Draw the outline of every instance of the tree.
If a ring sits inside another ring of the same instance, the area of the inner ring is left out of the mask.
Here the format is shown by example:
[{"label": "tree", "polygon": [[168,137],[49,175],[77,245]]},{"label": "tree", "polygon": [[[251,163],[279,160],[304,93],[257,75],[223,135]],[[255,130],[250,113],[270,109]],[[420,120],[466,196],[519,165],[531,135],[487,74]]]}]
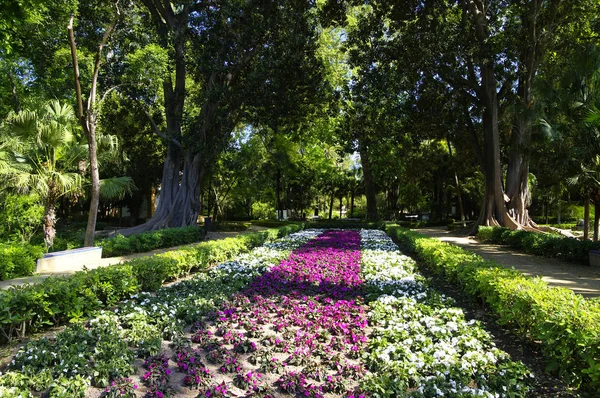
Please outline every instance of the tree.
[{"label": "tree", "polygon": [[81,85],[77,52],[73,27],[74,17],[71,17],[68,27],[68,33],[72,57],[77,106],[77,117],[87,138],[88,143],[91,183],[90,206],[88,216],[88,221],[85,234],[84,246],[93,246],[94,242],[94,238],[100,195],[100,177],[98,165],[98,153],[96,135],[98,117],[97,112],[97,92],[98,80],[102,59],[102,52],[111,34],[115,27],[120,16],[117,2],[115,5],[115,14],[113,19],[105,29],[95,54],[95,59],[91,81],[90,91],[87,97],[85,109]]},{"label": "tree", "polygon": [[56,101],[51,101],[42,109],[32,111],[28,110],[10,114],[5,123],[2,140],[8,145],[5,154],[5,167],[0,168],[0,172],[10,181],[10,185],[22,192],[30,192],[38,195],[44,207],[44,240],[47,247],[51,247],[55,238],[56,204],[58,199],[66,195],[81,195],[83,179],[78,170],[79,162],[84,159],[87,147],[76,142],[72,129],[76,119],[71,108]]}]

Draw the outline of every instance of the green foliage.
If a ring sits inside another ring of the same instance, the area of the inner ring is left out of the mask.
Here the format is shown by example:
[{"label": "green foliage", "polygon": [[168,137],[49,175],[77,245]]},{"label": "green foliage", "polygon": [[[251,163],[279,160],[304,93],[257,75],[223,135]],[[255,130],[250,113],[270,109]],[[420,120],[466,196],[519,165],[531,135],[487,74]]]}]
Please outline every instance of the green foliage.
[{"label": "green foliage", "polygon": [[262,202],[254,202],[252,205],[252,213],[256,219],[264,220],[273,219],[276,217],[275,208],[268,203]]},{"label": "green foliage", "polygon": [[156,291],[165,282],[174,280],[196,270],[205,270],[214,265],[231,259],[236,256],[264,243],[303,229],[305,224],[292,224],[280,228],[245,234],[217,241],[202,242],[196,245],[149,257],[137,259],[125,263],[79,272],[72,276],[48,278],[38,284],[11,288],[0,292],[0,341],[6,342],[30,332],[43,330],[45,328],[84,320],[100,309],[114,306],[117,302],[143,290],[148,291]]},{"label": "green foliage", "polygon": [[6,280],[18,277],[32,275],[36,268],[36,263],[37,259],[43,257],[43,249],[40,247],[22,243],[21,244],[11,243],[4,244],[0,242],[0,280]]},{"label": "green foliage", "polygon": [[221,222],[214,225],[214,230],[219,231],[245,231],[248,229],[248,225],[246,223],[238,222]]},{"label": "green foliage", "polygon": [[477,237],[483,242],[506,245],[512,248],[531,254],[541,256],[551,257],[587,265],[589,260],[589,250],[600,250],[600,242],[582,241],[573,238],[556,235],[519,230],[514,231],[506,228],[488,227],[479,227]]},{"label": "green foliage", "polygon": [[4,240],[19,242],[23,243],[28,242],[31,238],[41,227],[44,214],[44,210],[43,206],[39,204],[37,195],[14,195],[9,194],[4,197],[0,207],[0,238]]},{"label": "green foliage", "polygon": [[309,226],[309,228],[321,228],[326,229],[331,228],[354,229],[376,229],[386,231],[386,226],[385,222],[362,222],[339,220],[340,221],[323,220],[316,221],[307,223]]},{"label": "green foliage", "polygon": [[[566,288],[551,288],[539,278],[528,278],[516,270],[503,268],[492,261],[487,261],[471,252],[459,248],[398,227],[392,227],[387,230],[406,250],[413,253],[436,273],[461,286],[465,292],[472,296],[481,298],[498,318],[498,322],[509,326],[525,337],[540,344],[542,352],[549,362],[547,370],[560,375],[570,384],[585,391],[596,392],[600,387],[600,335],[598,328],[600,321],[600,302],[586,299]],[[488,237],[498,232],[484,230],[484,234]]]},{"label": "green foliage", "polygon": [[97,242],[96,246],[102,246],[103,250],[103,257],[121,256],[133,253],[145,252],[161,248],[187,244],[196,242],[202,240],[207,232],[201,228],[192,226],[188,227],[165,229],[133,235],[126,237],[120,235],[114,238]]}]

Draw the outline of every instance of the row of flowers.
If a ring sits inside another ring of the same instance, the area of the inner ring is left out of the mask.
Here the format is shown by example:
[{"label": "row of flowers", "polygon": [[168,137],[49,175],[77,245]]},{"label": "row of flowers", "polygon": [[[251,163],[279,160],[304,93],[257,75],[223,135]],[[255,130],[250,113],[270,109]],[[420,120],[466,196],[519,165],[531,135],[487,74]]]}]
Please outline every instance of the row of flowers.
[{"label": "row of flowers", "polygon": [[467,321],[461,309],[452,307],[453,301],[428,287],[423,277],[416,272],[413,260],[399,252],[397,247],[384,232],[370,231],[361,231],[362,251],[362,273],[367,286],[367,297],[372,300],[369,304],[369,322],[373,330],[370,337],[366,363],[371,373],[363,380],[362,387],[380,397],[410,396],[419,397],[443,396],[448,397],[482,396],[487,397],[525,397],[530,389],[533,375],[522,363],[512,361],[506,353],[496,348],[490,335],[475,320]]},{"label": "row of flowers", "polygon": [[[323,397],[327,394],[337,396],[351,396],[366,371],[359,360],[367,340],[366,335],[367,317],[361,297],[362,282],[360,278],[360,234],[355,231],[327,231],[295,251],[286,259],[253,280],[251,284],[222,305],[219,310],[197,322],[190,344],[176,348],[177,370],[185,373],[184,382],[189,388],[198,388],[200,397],[224,396],[271,397],[282,393],[294,396]],[[163,395],[170,395],[169,389],[157,387]]]},{"label": "row of flowers", "polygon": [[83,397],[86,389],[91,385],[107,389],[105,396],[135,396],[134,391],[144,381],[139,378],[126,379],[135,372],[135,357],[142,358],[159,354],[163,349],[164,340],[170,340],[174,344],[188,340],[186,332],[190,325],[207,314],[218,310],[221,304],[263,272],[289,256],[292,251],[321,234],[322,230],[309,230],[299,232],[257,248],[249,253],[241,255],[234,261],[224,263],[209,272],[161,289],[156,294],[144,293],[134,295],[111,311],[103,311],[85,325],[71,325],[51,339],[44,338],[30,342],[18,351],[8,366],[8,372],[0,376],[0,397],[30,397],[31,393],[48,391],[52,397]]}]

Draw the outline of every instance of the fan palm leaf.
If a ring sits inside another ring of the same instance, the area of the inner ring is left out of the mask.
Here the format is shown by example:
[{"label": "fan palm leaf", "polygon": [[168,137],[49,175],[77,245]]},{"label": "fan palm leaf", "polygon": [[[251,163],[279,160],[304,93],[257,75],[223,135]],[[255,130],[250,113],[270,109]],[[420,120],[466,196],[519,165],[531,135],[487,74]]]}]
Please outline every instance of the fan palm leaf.
[{"label": "fan palm leaf", "polygon": [[130,194],[137,189],[131,177],[114,177],[106,179],[100,180],[100,197],[106,200],[111,200],[122,199],[126,194]]}]

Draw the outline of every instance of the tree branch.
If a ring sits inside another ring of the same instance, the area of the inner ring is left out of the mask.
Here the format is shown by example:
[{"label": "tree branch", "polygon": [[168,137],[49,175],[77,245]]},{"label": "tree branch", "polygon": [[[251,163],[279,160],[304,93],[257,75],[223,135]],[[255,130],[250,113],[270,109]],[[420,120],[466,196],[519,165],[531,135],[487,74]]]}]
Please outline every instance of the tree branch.
[{"label": "tree branch", "polygon": [[74,77],[75,83],[77,104],[78,108],[78,112],[77,116],[80,121],[83,120],[83,103],[78,62],[77,52],[76,47],[74,36],[73,27],[74,16],[71,16],[69,24],[67,28],[73,64]]},{"label": "tree branch", "polygon": [[150,122],[155,133],[160,137],[166,141],[169,141],[179,148],[183,148],[180,142],[176,139],[168,137],[168,136],[161,132],[151,115],[146,109],[142,109],[148,118]]}]

